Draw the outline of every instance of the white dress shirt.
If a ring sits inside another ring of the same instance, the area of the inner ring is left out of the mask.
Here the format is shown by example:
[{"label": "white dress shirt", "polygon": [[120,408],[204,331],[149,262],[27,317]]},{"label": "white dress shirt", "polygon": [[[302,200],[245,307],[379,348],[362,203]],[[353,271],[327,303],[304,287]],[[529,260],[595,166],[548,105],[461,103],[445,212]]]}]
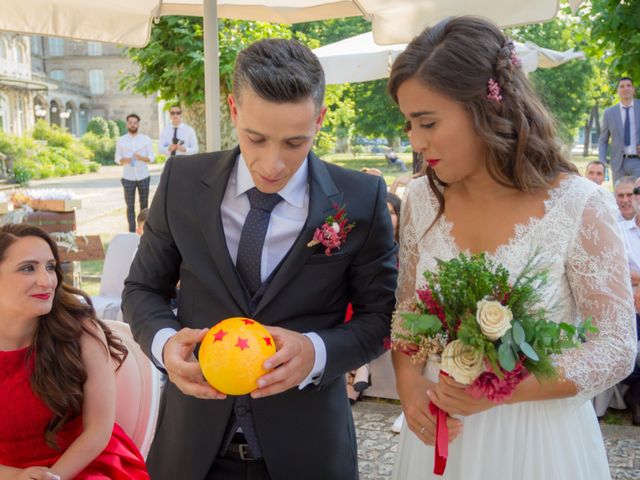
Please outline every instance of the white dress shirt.
[{"label": "white dress shirt", "polygon": [[[286,185],[278,193],[283,199],[272,211],[263,249],[261,263],[261,278],[264,282],[279,264],[294,244],[306,221],[309,205],[308,160],[305,160]],[[250,209],[250,204],[246,192],[256,186],[244,159],[240,153],[231,173],[220,208],[222,221],[228,252],[235,266],[237,258],[238,248],[242,227]],[[303,334],[311,340],[315,351],[315,359],[311,372],[299,385],[300,390],[311,383],[318,383],[326,367],[326,347],[320,336],[313,332]],[[162,351],[167,341],[176,331],[168,327],[157,332],[153,340],[151,350],[157,364],[164,367],[162,360]]]},{"label": "white dress shirt", "polygon": [[198,144],[196,135],[193,128],[181,122],[177,127],[170,123],[161,132],[158,145],[158,152],[165,155],[172,155],[168,148],[173,143],[174,133],[174,129],[177,128],[177,139],[184,141],[183,145],[186,149],[186,152],[177,151],[175,155],[190,155],[198,153]]},{"label": "white dress shirt", "polygon": [[115,163],[121,164],[121,158],[132,158],[132,164],[123,164],[123,174],[122,178],[129,180],[136,181],[145,179],[151,175],[146,162],[136,160],[134,154],[138,154],[145,157],[148,157],[150,162],[155,162],[151,139],[147,136],[143,134],[132,135],[128,133],[118,139],[116,146],[115,159]]},{"label": "white dress shirt", "polygon": [[637,225],[635,216],[632,220],[617,223],[620,229],[624,239],[626,253],[630,270],[640,273],[640,229]]},{"label": "white dress shirt", "polygon": [[[634,103],[633,100],[629,107],[630,133],[630,146],[623,146],[623,154],[637,155],[636,145],[639,145],[636,136],[635,116],[634,109]],[[620,111],[622,120],[622,124],[623,128],[622,132],[623,142],[624,140],[624,127],[626,116],[626,106],[625,108],[621,102],[620,105]]]}]

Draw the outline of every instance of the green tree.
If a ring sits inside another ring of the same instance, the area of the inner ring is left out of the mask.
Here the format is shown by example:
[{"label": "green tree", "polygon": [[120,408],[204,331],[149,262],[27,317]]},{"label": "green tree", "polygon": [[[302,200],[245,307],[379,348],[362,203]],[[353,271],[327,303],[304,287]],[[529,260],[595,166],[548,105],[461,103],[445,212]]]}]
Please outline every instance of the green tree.
[{"label": "green tree", "polygon": [[[579,128],[583,127],[589,118],[594,108],[601,100],[603,94],[602,77],[598,74],[602,66],[596,58],[588,58],[584,61],[576,60],[555,68],[539,69],[529,75],[537,92],[556,120],[559,135],[566,144],[571,144]],[[588,26],[577,17],[570,15],[569,9],[564,8],[554,20],[543,24],[536,24],[515,28],[508,32],[516,41],[531,41],[542,47],[563,51],[571,48],[581,50],[585,45],[584,39],[588,32]]]},{"label": "green tree", "polygon": [[[196,131],[200,145],[205,149],[204,126],[204,47],[202,17],[191,17],[166,16],[161,18],[158,24],[152,29],[150,42],[144,49],[128,49],[127,54],[139,67],[139,73],[124,77],[121,82],[121,88],[131,88],[135,92],[147,95],[159,92],[161,98],[170,103],[178,103],[183,107],[185,122],[191,124]],[[233,70],[237,53],[259,39],[278,37],[291,39],[292,33],[290,26],[260,22],[251,22],[220,19],[218,25],[220,87],[222,122],[221,127],[223,148],[235,144],[226,99],[231,90]]]},{"label": "green tree", "polygon": [[636,0],[592,0],[581,9],[583,24],[591,25],[589,41],[586,48],[591,55],[603,59],[610,73],[610,79],[613,83],[618,76],[628,75],[635,79],[640,79],[640,24],[640,2]]}]

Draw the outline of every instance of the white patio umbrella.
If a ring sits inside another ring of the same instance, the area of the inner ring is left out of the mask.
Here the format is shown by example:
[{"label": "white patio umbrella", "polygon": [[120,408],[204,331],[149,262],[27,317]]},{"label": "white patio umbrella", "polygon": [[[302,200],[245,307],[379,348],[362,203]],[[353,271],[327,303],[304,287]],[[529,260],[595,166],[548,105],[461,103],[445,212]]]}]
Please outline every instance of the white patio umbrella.
[{"label": "white patio umbrella", "polygon": [[[0,30],[114,43],[137,47],[144,46],[148,41],[153,20],[163,15],[203,15],[204,22],[207,146],[216,150],[220,147],[219,130],[219,90],[217,40],[217,17],[224,18],[290,23],[354,16],[364,16],[371,21],[375,42],[391,44],[408,41],[426,26],[450,15],[474,14],[485,16],[502,26],[541,22],[552,19],[557,14],[559,0],[297,0],[79,0],[0,0]],[[570,0],[572,7],[577,8],[583,0]]]},{"label": "white patio umbrella", "polygon": [[[392,63],[399,54],[406,48],[406,44],[379,45],[374,42],[372,31],[349,38],[313,50],[320,60],[324,70],[326,82],[330,84],[336,84],[374,80],[388,77]],[[540,47],[532,42],[520,43],[515,41],[516,51],[521,60],[524,71],[530,72],[540,68],[548,68],[555,67],[572,60],[585,58],[584,53],[571,50],[561,52]]]}]

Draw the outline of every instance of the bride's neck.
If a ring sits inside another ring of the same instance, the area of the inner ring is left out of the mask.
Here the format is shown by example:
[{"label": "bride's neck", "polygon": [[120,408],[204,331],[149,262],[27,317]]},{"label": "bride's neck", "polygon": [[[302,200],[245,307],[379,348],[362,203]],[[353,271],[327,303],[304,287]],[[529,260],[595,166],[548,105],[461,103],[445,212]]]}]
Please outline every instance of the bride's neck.
[{"label": "bride's neck", "polygon": [[486,202],[494,199],[498,199],[513,194],[516,190],[513,188],[507,187],[496,182],[488,173],[484,172],[483,174],[474,175],[448,186],[450,192],[469,201],[476,202]]}]

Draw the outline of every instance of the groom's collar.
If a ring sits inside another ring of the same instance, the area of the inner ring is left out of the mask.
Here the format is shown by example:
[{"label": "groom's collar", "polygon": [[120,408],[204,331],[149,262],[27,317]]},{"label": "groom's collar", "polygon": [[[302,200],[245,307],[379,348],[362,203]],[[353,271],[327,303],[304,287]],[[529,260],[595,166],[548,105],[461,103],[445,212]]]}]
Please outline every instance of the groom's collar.
[{"label": "groom's collar", "polygon": [[[304,207],[305,201],[305,197],[308,191],[308,158],[306,158],[291,178],[284,188],[277,192],[286,202],[296,207],[300,208]],[[256,186],[254,182],[245,160],[241,153],[237,157],[235,165],[231,173],[230,180],[235,179],[235,190],[233,193],[234,199]]]}]

